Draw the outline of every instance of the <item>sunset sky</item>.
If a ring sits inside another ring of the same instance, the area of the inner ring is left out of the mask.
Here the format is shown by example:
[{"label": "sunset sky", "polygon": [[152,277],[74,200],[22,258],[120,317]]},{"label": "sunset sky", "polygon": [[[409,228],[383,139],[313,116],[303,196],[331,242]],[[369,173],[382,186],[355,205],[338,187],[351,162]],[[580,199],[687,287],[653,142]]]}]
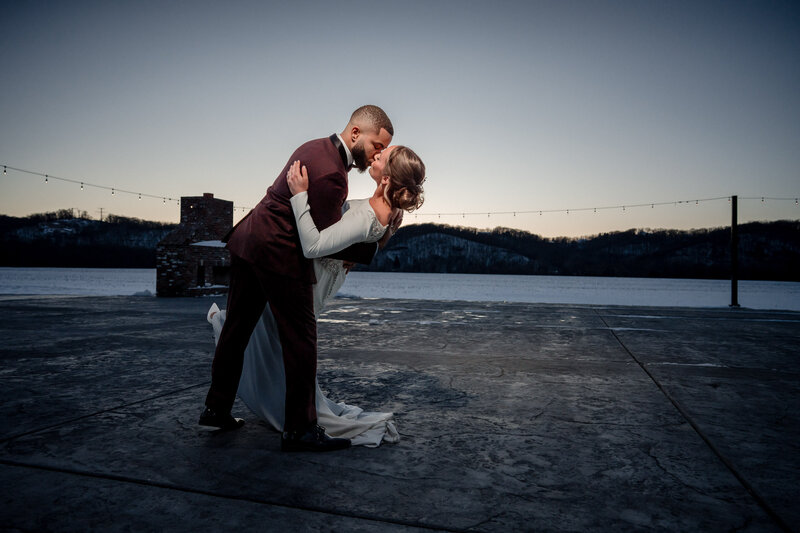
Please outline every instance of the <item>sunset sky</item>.
[{"label": "sunset sky", "polygon": [[[547,236],[578,236],[631,228],[684,228],[724,226],[730,223],[729,195],[740,195],[740,221],[800,218],[800,48],[800,4],[793,2],[566,1],[540,2],[407,1],[371,4],[367,2],[16,2],[3,3],[0,43],[0,165],[171,199],[208,192],[235,202],[237,220],[260,199],[294,149],[304,141],[341,131],[354,108],[370,102],[385,108],[396,128],[394,143],[411,146],[427,164],[426,202],[417,216],[407,215],[406,222],[438,222],[484,228],[507,225]],[[101,213],[177,222],[177,203],[59,181],[8,169],[0,178],[0,214],[19,216],[73,207],[98,218]],[[350,175],[351,198],[372,193],[372,181],[354,171]]]}]

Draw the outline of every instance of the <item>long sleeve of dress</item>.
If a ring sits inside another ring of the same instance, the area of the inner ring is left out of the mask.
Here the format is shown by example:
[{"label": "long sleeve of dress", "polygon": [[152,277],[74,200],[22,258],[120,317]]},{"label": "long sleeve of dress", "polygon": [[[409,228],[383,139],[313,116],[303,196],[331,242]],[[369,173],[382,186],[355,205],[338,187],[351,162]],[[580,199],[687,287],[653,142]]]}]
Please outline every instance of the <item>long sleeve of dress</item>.
[{"label": "long sleeve of dress", "polygon": [[321,231],[318,230],[311,215],[307,192],[302,192],[293,196],[290,201],[294,214],[302,247],[303,253],[306,258],[317,258],[327,256],[340,251],[355,243],[361,243],[368,238],[374,215],[371,211],[350,209],[345,212],[340,220]]}]

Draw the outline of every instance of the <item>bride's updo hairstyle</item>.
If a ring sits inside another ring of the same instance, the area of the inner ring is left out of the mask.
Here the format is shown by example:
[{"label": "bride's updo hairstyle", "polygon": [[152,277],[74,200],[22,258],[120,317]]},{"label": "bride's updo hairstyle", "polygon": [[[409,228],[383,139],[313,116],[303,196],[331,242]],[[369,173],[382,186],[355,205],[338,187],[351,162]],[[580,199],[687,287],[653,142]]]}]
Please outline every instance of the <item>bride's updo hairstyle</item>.
[{"label": "bride's updo hairstyle", "polygon": [[409,212],[416,210],[422,205],[424,200],[422,184],[425,180],[425,165],[413,150],[404,146],[397,146],[390,152],[384,168],[384,174],[389,175],[389,182],[384,191],[384,196],[391,207],[402,209]]}]

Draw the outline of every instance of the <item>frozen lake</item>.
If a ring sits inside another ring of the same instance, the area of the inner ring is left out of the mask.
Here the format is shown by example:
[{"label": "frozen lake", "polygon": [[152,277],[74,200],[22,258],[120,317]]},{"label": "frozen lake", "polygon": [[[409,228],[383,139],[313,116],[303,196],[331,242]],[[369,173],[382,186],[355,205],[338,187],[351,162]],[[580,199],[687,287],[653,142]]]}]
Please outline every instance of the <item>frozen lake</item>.
[{"label": "frozen lake", "polygon": [[[713,280],[544,276],[519,276],[497,275],[389,273],[352,272],[338,295],[365,298],[393,298],[571,304],[700,307],[726,307],[730,302],[730,281]],[[7,268],[0,268],[0,295],[132,295],[151,296],[155,294],[155,269]],[[800,311],[800,282],[739,281],[739,303],[744,307],[759,309],[779,309]]]}]

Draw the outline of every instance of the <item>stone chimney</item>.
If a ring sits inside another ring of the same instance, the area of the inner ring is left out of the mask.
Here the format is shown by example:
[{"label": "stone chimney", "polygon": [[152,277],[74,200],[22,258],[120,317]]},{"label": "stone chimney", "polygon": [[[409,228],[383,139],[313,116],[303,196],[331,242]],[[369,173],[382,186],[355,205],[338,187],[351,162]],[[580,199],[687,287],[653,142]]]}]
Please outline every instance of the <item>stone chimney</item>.
[{"label": "stone chimney", "polygon": [[202,197],[181,197],[181,214],[180,225],[191,228],[194,241],[221,239],[232,228],[233,216],[233,202],[214,198],[213,193],[204,193]]}]

